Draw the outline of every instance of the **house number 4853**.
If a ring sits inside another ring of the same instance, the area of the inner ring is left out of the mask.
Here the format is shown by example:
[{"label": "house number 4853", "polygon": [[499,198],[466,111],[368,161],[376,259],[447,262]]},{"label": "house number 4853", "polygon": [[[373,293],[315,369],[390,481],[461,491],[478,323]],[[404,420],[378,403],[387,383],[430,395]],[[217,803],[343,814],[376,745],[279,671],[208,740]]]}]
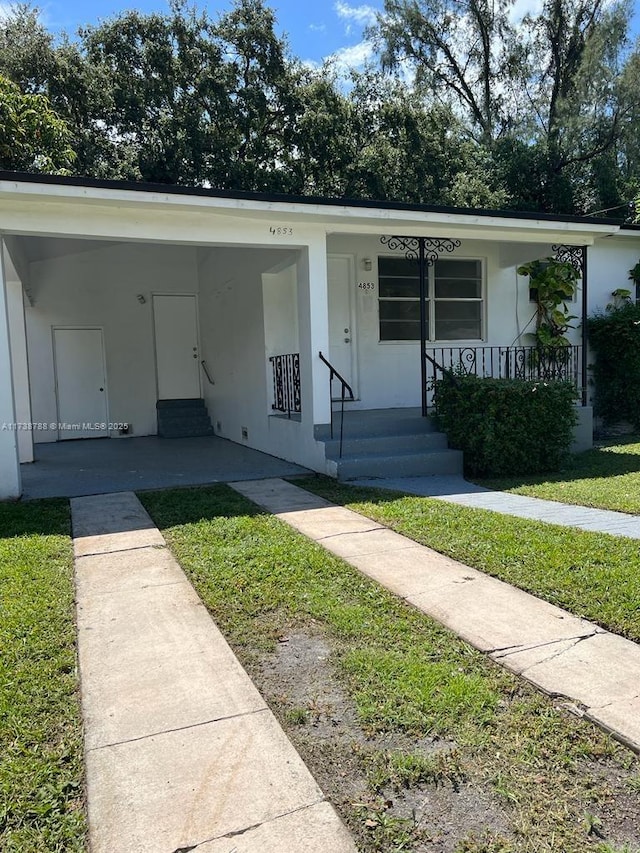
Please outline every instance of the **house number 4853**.
[{"label": "house number 4853", "polygon": [[375,288],[375,283],[366,281],[359,281],[357,286],[359,290],[366,291],[373,291]]},{"label": "house number 4853", "polygon": [[269,229],[269,233],[273,236],[293,236],[293,227],[287,226],[271,226]]}]

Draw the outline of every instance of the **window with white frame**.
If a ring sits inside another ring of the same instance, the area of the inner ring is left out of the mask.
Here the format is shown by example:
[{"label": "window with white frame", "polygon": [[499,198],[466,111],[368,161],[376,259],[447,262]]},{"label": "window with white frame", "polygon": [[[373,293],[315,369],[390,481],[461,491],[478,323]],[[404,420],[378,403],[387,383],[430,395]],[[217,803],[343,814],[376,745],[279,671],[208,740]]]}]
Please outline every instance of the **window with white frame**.
[{"label": "window with white frame", "polygon": [[[427,339],[435,341],[481,340],[483,335],[483,317],[484,313],[482,263],[479,259],[441,258],[428,267],[426,302],[427,326]],[[420,340],[420,306],[418,261],[401,257],[380,256],[378,260],[379,288],[379,320],[381,341],[409,341]]]}]

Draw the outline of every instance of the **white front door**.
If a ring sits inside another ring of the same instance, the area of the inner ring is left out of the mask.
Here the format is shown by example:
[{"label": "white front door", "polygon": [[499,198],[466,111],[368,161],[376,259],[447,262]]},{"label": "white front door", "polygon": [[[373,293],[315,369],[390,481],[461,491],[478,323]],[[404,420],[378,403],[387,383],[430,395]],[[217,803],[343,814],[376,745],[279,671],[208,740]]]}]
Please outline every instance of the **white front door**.
[{"label": "white front door", "polygon": [[159,400],[201,398],[199,348],[196,298],[194,294],[173,295],[161,294],[154,294],[153,299],[158,395]]},{"label": "white front door", "polygon": [[[328,295],[329,317],[329,361],[350,385],[356,398],[358,397],[357,380],[356,336],[353,286],[353,257],[345,255],[329,255],[328,260]],[[332,397],[340,398],[341,384],[335,380],[332,387]]]},{"label": "white front door", "polygon": [[58,413],[58,436],[59,440],[104,437],[109,436],[103,338],[101,329],[55,328],[53,332],[56,386]]}]

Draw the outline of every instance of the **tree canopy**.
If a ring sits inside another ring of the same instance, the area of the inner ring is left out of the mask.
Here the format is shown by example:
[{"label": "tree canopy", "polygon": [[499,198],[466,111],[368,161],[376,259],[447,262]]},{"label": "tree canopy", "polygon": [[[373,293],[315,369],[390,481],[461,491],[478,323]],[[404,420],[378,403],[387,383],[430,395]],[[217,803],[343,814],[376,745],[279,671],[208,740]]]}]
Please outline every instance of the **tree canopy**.
[{"label": "tree canopy", "polygon": [[72,166],[74,155],[70,145],[71,135],[67,125],[52,111],[47,96],[39,94],[23,94],[18,87],[4,76],[0,76],[0,168],[5,170],[56,173],[67,173]]},{"label": "tree canopy", "polygon": [[[184,0],[175,0],[167,13],[124,12],[109,20],[57,38],[47,30],[34,6],[17,6],[0,21],[0,71],[23,98],[39,98],[67,129],[76,159],[63,164],[79,175],[181,184],[484,207],[507,207],[578,213],[612,208],[623,217],[626,203],[640,194],[640,147],[638,142],[640,50],[628,42],[628,0],[545,0],[540,14],[516,18],[515,0],[388,0],[370,35],[378,49],[378,60],[345,84],[329,66],[316,70],[303,66],[276,31],[275,13],[261,0],[237,0],[216,21]],[[24,156],[10,168],[56,170],[62,161]]]}]

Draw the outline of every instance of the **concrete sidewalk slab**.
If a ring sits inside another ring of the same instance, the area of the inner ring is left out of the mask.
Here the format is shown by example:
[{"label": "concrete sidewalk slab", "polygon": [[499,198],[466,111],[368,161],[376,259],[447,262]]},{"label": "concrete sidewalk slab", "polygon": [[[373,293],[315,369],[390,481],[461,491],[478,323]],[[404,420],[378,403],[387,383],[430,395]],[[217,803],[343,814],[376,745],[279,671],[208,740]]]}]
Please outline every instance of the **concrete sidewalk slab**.
[{"label": "concrete sidewalk slab", "polygon": [[[134,494],[122,493],[72,500],[72,515],[76,552],[76,586],[79,660],[85,741],[89,833],[92,853],[168,853],[207,845],[212,850],[261,850],[265,853],[330,851],[356,853],[350,836],[222,636]],[[305,823],[319,833],[311,842],[304,834]]]},{"label": "concrete sidewalk slab", "polygon": [[79,661],[84,684],[92,687],[84,693],[85,745],[90,749],[264,709],[266,703],[244,673],[237,659],[223,639],[191,586],[184,578],[182,583],[157,586],[108,594],[79,596],[78,604]]},{"label": "concrete sidewalk slab", "polygon": [[[583,713],[640,752],[640,646],[508,584],[446,557],[399,534],[381,528],[363,516],[361,525],[356,524],[353,511],[337,506],[305,511],[299,509],[302,498],[293,484],[275,479],[258,483],[230,484],[237,490],[293,527],[444,625],[502,665],[525,678],[547,693],[566,697],[579,704]],[[287,512],[288,499],[297,509]]]},{"label": "concrete sidewalk slab", "polygon": [[[264,710],[251,715],[222,720],[91,751],[87,754],[87,778],[90,824],[94,829],[91,841],[92,853],[115,853],[119,851],[135,851],[141,853],[171,853],[244,830],[323,801],[324,796],[270,711]],[[280,837],[273,853],[291,849],[287,839]]]},{"label": "concrete sidewalk slab", "polygon": [[396,491],[428,497],[463,506],[488,510],[525,519],[541,521],[567,527],[575,527],[591,532],[598,532],[638,539],[640,535],[640,517],[625,513],[573,505],[521,495],[490,490],[467,481],[460,475],[444,476],[402,477],[379,479],[361,479],[352,481],[351,485]]},{"label": "concrete sidewalk slab", "polygon": [[320,803],[261,824],[238,835],[223,838],[204,844],[198,848],[198,853],[261,853],[268,850],[278,850],[277,845],[283,837],[288,839],[286,850],[298,853],[335,853],[352,849],[350,838],[346,830],[341,838],[336,835],[334,824],[335,820],[333,810],[328,803]]},{"label": "concrete sidewalk slab", "polygon": [[118,494],[100,495],[71,499],[74,546],[75,557],[91,554],[112,552],[152,546],[165,546],[165,541],[133,493],[123,492]]}]

